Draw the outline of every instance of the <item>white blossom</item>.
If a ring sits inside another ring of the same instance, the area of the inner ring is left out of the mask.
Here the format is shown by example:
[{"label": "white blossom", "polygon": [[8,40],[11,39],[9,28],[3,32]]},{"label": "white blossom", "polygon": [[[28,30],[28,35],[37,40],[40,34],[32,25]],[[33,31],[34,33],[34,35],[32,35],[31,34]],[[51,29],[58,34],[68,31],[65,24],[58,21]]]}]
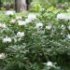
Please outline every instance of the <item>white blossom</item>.
[{"label": "white blossom", "polygon": [[27,23],[29,23],[36,19],[36,17],[37,15],[33,13],[29,13],[28,16],[25,21]]},{"label": "white blossom", "polygon": [[28,19],[31,20],[35,20],[36,18],[36,14],[32,13],[29,13],[28,15]]},{"label": "white blossom", "polygon": [[25,20],[26,23],[30,23],[37,18],[36,16],[38,15],[35,13],[29,13],[27,18]]},{"label": "white blossom", "polygon": [[25,21],[19,20],[18,23],[19,26],[22,26],[27,24]]},{"label": "white blossom", "polygon": [[3,38],[2,42],[3,40],[3,43],[7,43],[8,41],[8,43],[12,42],[12,39],[11,38],[6,36],[7,37]]},{"label": "white blossom", "polygon": [[70,15],[63,13],[59,13],[61,14],[57,14],[57,19],[60,20],[67,20],[65,21],[70,20]]},{"label": "white blossom", "polygon": [[19,38],[24,37],[25,33],[23,32],[18,32],[17,35],[17,37],[21,37]]},{"label": "white blossom", "polygon": [[5,53],[0,53],[0,59],[5,59],[6,57]]},{"label": "white blossom", "polygon": [[43,23],[37,23],[36,26],[36,28],[42,28],[43,27]]},{"label": "white blossom", "polygon": [[51,25],[47,25],[46,28],[47,29],[49,30],[53,27]]},{"label": "white blossom", "polygon": [[31,22],[33,21],[31,20],[27,18],[26,17],[25,21],[27,24]]},{"label": "white blossom", "polygon": [[70,24],[68,27],[69,31],[70,29]]},{"label": "white blossom", "polygon": [[0,23],[0,28],[6,28],[7,27],[6,24],[2,23]]},{"label": "white blossom", "polygon": [[61,13],[62,14],[57,14],[57,19],[64,19],[65,15]]},{"label": "white blossom", "polygon": [[63,29],[64,31],[65,27],[64,25],[63,25],[61,25],[61,29]]},{"label": "white blossom", "polygon": [[19,20],[23,18],[20,16],[16,16],[16,20]]},{"label": "white blossom", "polygon": [[15,11],[11,11],[9,10],[4,13],[7,15],[14,15],[15,13]]},{"label": "white blossom", "polygon": [[69,35],[68,33],[67,38],[70,39],[70,34]]},{"label": "white blossom", "polygon": [[9,22],[14,23],[17,21],[14,19],[13,19]]},{"label": "white blossom", "polygon": [[50,61],[49,60],[46,64],[47,66],[52,67],[53,65],[54,64]]}]

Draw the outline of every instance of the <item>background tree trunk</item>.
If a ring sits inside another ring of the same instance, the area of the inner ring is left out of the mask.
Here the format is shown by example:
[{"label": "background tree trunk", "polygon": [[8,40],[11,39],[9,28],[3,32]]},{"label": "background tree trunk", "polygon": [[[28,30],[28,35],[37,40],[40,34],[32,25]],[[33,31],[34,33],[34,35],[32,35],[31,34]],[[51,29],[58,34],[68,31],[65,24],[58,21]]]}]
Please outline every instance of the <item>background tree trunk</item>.
[{"label": "background tree trunk", "polygon": [[27,8],[26,1],[27,0],[15,0],[15,8],[17,12],[26,11],[26,6]]}]

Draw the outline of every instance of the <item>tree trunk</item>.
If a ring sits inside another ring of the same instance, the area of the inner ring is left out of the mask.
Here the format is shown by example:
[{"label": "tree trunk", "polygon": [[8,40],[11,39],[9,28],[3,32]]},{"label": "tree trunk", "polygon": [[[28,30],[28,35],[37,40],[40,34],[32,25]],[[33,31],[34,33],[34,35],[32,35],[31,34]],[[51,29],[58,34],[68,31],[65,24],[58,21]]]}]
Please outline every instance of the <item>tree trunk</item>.
[{"label": "tree trunk", "polygon": [[26,1],[27,0],[15,0],[15,8],[17,12],[26,11],[26,6],[27,8]]}]

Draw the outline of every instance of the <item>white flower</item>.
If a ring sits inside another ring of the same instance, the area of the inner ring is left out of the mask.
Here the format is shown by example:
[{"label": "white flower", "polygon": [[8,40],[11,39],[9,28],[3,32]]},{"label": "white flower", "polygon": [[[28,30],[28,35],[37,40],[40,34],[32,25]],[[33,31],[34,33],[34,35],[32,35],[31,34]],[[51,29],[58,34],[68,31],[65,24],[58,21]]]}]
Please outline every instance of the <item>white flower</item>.
[{"label": "white flower", "polygon": [[67,38],[70,39],[70,34],[69,35],[68,33]]},{"label": "white flower", "polygon": [[19,20],[18,23],[19,26],[22,26],[27,24],[25,21]]},{"label": "white flower", "polygon": [[18,32],[17,35],[17,37],[24,37],[25,33],[24,35],[24,32]]},{"label": "white flower", "polygon": [[42,28],[43,27],[43,23],[37,23],[36,26],[36,28]]},{"label": "white flower", "polygon": [[26,17],[25,21],[27,24],[31,22],[33,21],[31,20],[27,18]]},{"label": "white flower", "polygon": [[4,23],[0,23],[0,28],[6,28],[6,25]]},{"label": "white flower", "polygon": [[15,11],[9,11],[11,10],[7,11],[4,13],[7,15],[14,15],[15,13]]},{"label": "white flower", "polygon": [[61,14],[57,14],[57,19],[60,20],[66,20],[64,21],[70,20],[70,15],[63,13],[59,13]]},{"label": "white flower", "polygon": [[14,23],[17,21],[14,19],[13,19],[9,22]]},{"label": "white flower", "polygon": [[62,12],[61,14],[57,14],[57,19],[65,19],[65,16]]},{"label": "white flower", "polygon": [[47,25],[46,28],[47,29],[49,30],[53,27],[51,25]]},{"label": "white flower", "polygon": [[65,27],[64,25],[63,25],[61,25],[61,29],[63,29],[64,31]]},{"label": "white flower", "polygon": [[54,66],[52,65],[54,64],[50,61],[48,61],[46,65],[50,67]]},{"label": "white flower", "polygon": [[26,23],[30,23],[34,20],[36,19],[37,14],[35,13],[29,13],[27,18],[25,20]]},{"label": "white flower", "polygon": [[0,53],[0,59],[5,59],[6,57],[7,56],[3,53]]},{"label": "white flower", "polygon": [[22,17],[20,16],[16,16],[16,20],[22,19]]},{"label": "white flower", "polygon": [[3,38],[3,43],[7,43],[8,41],[8,43],[12,42],[12,39],[11,38],[6,36],[7,37]]},{"label": "white flower", "polygon": [[69,31],[70,29],[70,24],[68,27]]},{"label": "white flower", "polygon": [[32,20],[36,19],[36,14],[30,13],[28,15],[28,19]]},{"label": "white flower", "polygon": [[36,14],[32,13],[29,13],[28,15],[28,19],[31,21],[35,20],[36,18]]}]

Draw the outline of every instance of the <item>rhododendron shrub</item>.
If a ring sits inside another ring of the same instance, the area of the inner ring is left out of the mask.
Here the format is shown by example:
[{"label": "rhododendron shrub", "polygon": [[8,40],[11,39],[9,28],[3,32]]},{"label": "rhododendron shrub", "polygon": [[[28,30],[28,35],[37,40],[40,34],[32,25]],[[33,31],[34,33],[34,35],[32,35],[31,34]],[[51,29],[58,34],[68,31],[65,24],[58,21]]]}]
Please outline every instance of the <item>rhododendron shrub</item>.
[{"label": "rhododendron shrub", "polygon": [[24,16],[24,15],[19,14],[15,13],[11,14],[12,13],[8,14],[4,13],[0,15],[1,19],[0,17],[0,69],[3,70],[69,70],[70,68],[70,20],[69,15],[64,14],[60,13],[59,14],[59,10],[57,13],[52,12],[54,11],[49,12],[43,9],[43,10],[39,11],[41,12],[35,13],[29,13]]}]

